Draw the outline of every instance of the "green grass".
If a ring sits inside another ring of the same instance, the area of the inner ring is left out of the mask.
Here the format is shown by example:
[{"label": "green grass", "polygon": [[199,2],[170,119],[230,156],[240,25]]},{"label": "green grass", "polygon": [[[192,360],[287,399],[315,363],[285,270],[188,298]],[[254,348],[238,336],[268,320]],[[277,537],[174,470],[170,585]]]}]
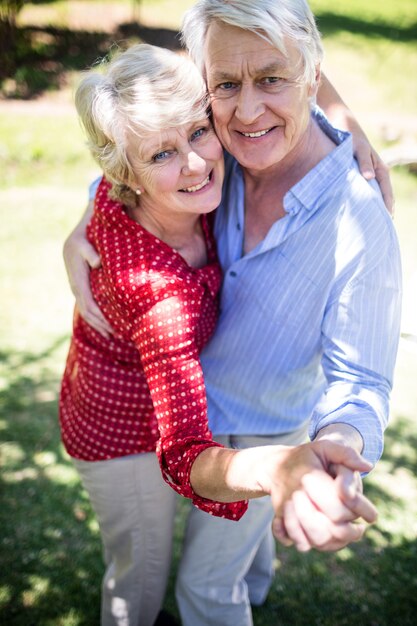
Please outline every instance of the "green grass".
[{"label": "green grass", "polygon": [[[0,481],[0,614],[2,623],[12,626],[95,626],[98,622],[100,578],[103,570],[98,529],[87,498],[60,441],[57,419],[57,396],[70,333],[72,301],[61,257],[62,241],[85,207],[87,184],[97,170],[86,151],[74,112],[52,98],[46,102],[50,109],[13,109],[0,105],[0,211],[1,223],[0,288],[2,296],[0,311],[0,463],[2,470]],[[300,555],[293,550],[278,548],[276,580],[265,607],[254,610],[254,626],[412,626],[417,610],[417,427],[414,419],[417,412],[417,344],[405,339],[401,342],[392,403],[392,421],[387,433],[384,457],[366,482],[366,492],[378,506],[381,515],[363,541],[332,556],[315,553]],[[341,28],[337,17],[327,18],[328,61],[337,71],[342,91],[381,147],[386,143],[376,115],[399,122],[416,114],[412,67],[417,45],[405,36],[416,22],[416,2],[324,1],[312,3],[323,14],[342,14],[359,23],[391,23],[404,40],[388,37],[385,29],[367,39],[362,28],[355,35]],[[399,168],[393,174],[397,203],[395,222],[402,247],[406,295],[403,331],[417,335],[416,307],[417,253],[415,242],[417,230],[417,178]],[[179,502],[173,569],[165,606],[174,612],[173,580],[181,551],[181,539],[188,503]],[[155,11],[168,7],[166,0],[155,2]],[[390,55],[382,58],[380,46],[389,46]],[[176,13],[171,10],[170,19],[174,22]]]},{"label": "green grass", "polygon": [[309,3],[315,15],[320,19],[321,16],[331,14],[352,20],[355,23],[365,22],[369,24],[369,29],[372,34],[372,28],[377,24],[389,25],[393,32],[397,29],[415,27],[417,22],[417,7],[414,0],[400,0],[396,2],[392,2],[377,0],[369,0],[365,3],[361,0],[342,0],[338,2],[334,2],[334,0],[310,0]]},{"label": "green grass", "polygon": [[75,109],[63,115],[54,115],[54,108],[59,109],[59,103],[54,106],[53,102],[50,106],[50,114],[34,116],[30,114],[2,115],[0,109],[0,150],[2,165],[0,172],[0,189],[6,189],[12,187],[29,187],[52,183],[58,187],[79,184],[79,172],[83,169],[92,169],[92,160],[88,152],[84,147],[83,135],[77,119]]}]

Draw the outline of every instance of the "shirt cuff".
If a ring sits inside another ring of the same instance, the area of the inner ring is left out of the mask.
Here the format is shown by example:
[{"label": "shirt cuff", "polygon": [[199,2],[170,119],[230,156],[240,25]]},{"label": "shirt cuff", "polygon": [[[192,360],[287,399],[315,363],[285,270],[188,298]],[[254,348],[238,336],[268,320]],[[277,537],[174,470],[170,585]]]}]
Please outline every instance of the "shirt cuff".
[{"label": "shirt cuff", "polygon": [[383,429],[377,415],[368,405],[364,404],[347,403],[334,411],[322,417],[313,417],[310,423],[309,434],[311,440],[315,439],[319,431],[325,427],[333,424],[342,423],[350,426],[356,429],[360,434],[364,442],[364,446],[361,455],[370,462],[375,465],[382,455],[383,449]]},{"label": "shirt cuff", "polygon": [[168,459],[171,455],[171,450],[178,459],[178,448],[174,451],[170,449],[161,453],[159,443],[157,446],[157,452],[163,477],[166,482],[178,493],[183,497],[190,498],[195,506],[205,512],[214,516],[237,521],[243,516],[248,507],[248,501],[240,501],[228,503],[211,500],[199,496],[193,491],[190,481],[191,468],[197,456],[204,450],[210,447],[225,447],[213,441],[200,442],[188,445],[186,449],[182,448],[181,453],[181,470],[177,472],[177,479],[174,478],[172,474],[168,469],[169,466]]}]

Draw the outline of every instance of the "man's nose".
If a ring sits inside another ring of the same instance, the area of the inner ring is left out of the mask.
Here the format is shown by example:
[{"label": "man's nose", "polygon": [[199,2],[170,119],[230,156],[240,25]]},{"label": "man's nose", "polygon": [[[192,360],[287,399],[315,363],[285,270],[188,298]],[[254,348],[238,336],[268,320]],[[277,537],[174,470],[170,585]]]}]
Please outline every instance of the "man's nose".
[{"label": "man's nose", "polygon": [[235,114],[236,118],[244,125],[251,125],[261,116],[265,109],[262,99],[261,94],[257,93],[256,86],[251,85],[249,86],[242,86],[239,93]]}]

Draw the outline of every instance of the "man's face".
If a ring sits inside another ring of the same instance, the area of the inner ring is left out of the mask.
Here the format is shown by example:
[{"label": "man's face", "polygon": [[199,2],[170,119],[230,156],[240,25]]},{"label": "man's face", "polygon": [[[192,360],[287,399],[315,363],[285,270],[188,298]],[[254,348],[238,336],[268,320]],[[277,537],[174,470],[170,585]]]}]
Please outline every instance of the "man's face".
[{"label": "man's face", "polygon": [[295,46],[287,43],[287,57],[283,56],[274,46],[254,33],[219,22],[213,22],[208,30],[205,48],[205,62],[206,77],[211,100],[216,131],[224,147],[248,170],[264,171],[278,164],[290,154],[295,154],[310,120],[309,96],[313,94],[313,88],[300,82],[298,78],[302,73],[302,61],[300,53]]}]

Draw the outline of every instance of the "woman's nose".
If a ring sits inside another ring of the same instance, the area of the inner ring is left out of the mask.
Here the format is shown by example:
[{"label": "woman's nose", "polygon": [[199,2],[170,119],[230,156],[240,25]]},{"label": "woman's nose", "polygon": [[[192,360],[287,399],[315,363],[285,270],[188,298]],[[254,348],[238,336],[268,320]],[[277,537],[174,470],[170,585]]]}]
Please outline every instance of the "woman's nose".
[{"label": "woman's nose", "polygon": [[196,152],[190,149],[184,156],[183,173],[186,174],[190,174],[203,172],[204,173],[206,169],[206,163],[205,159]]}]

